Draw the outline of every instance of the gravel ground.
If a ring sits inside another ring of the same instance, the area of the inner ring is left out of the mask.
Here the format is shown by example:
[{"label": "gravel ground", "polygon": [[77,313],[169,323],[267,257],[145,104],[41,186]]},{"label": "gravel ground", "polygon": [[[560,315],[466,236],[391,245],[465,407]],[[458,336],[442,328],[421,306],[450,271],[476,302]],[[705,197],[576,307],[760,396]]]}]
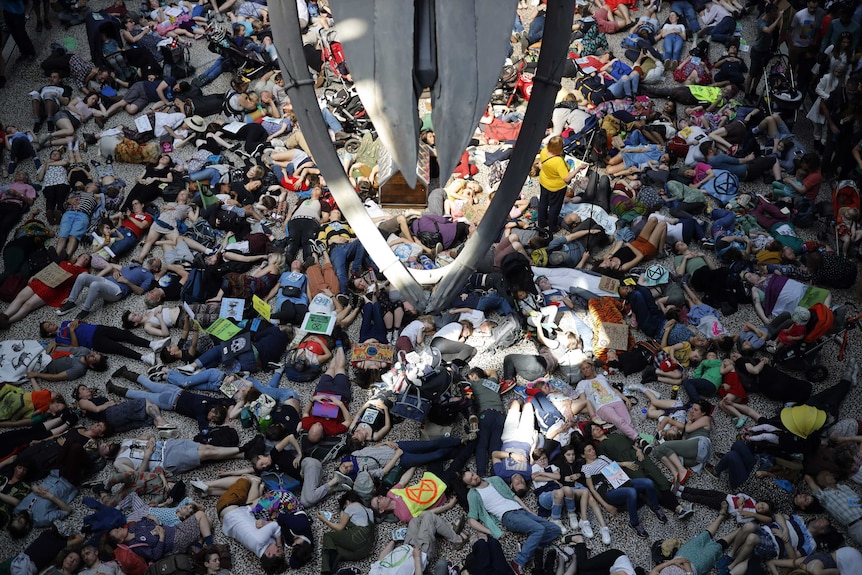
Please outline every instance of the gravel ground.
[{"label": "gravel ground", "polygon": [[[7,71],[8,85],[2,93],[0,116],[4,124],[13,123],[25,128],[32,126],[27,92],[46,83],[37,63],[49,55],[51,42],[58,41],[71,46],[76,44],[78,53],[87,56],[85,27],[79,26],[65,31],[55,24],[54,30],[36,34],[34,18],[27,27],[39,51],[38,60],[22,65],[10,65]],[[664,527],[649,513],[642,513],[644,525],[651,538],[647,540],[638,539],[629,528],[623,514],[609,520],[613,536],[613,546],[627,551],[636,563],[649,569],[649,544],[658,537],[671,536],[686,539],[700,532],[715,515],[709,510],[697,507],[695,516],[687,522],[672,520]],[[119,325],[124,309],[144,310],[143,300],[133,296],[121,304],[96,309],[87,320],[94,323]],[[790,512],[789,495],[768,481],[750,480],[743,490],[757,498],[772,498],[782,511]],[[8,338],[37,338],[39,321],[56,318],[53,308],[43,308],[4,334]],[[247,550],[225,538],[217,527],[216,541],[231,544],[235,573],[242,575],[260,572],[258,564]],[[716,451],[727,452],[737,433],[726,415],[718,414],[713,439]],[[241,467],[242,461],[207,465],[183,476],[187,483],[193,479],[213,479],[219,471]],[[836,347],[829,345],[822,355],[831,376],[815,389],[836,383],[844,365],[837,360]],[[197,41],[192,48],[192,61],[201,72],[216,58],[206,48],[205,41]],[[382,524],[378,530],[378,541],[368,560],[351,564],[366,573],[369,564],[388,539],[392,524]],[[752,308],[747,307],[722,322],[730,331],[736,330],[746,321],[757,321]],[[862,412],[860,394],[853,392],[840,410],[842,417],[858,417]],[[479,353],[472,364],[488,368],[501,368],[503,353],[493,354]],[[726,478],[716,481],[706,474],[693,478],[690,486],[727,489]],[[179,426],[183,437],[190,437],[197,431],[191,421],[167,412],[166,418]],[[387,439],[408,439],[417,438],[416,425],[402,424],[394,429]],[[0,556],[7,558],[23,546],[22,542],[13,542],[5,534],[0,534]],[[141,166],[115,164],[118,176],[132,182],[142,171]],[[460,563],[468,550],[454,550],[443,542],[438,553],[454,563]],[[77,529],[87,511],[77,498],[69,522]],[[103,389],[107,376],[91,372],[81,381]],[[751,404],[771,414],[778,406],[761,397],[753,397]],[[519,537],[508,534],[502,541],[509,557],[513,556]],[[505,353],[534,353],[533,344],[524,340]],[[807,120],[801,120],[794,128],[806,142],[811,130]],[[109,121],[108,126],[132,125],[131,118],[122,113]],[[861,357],[859,340],[853,335],[848,357]],[[753,16],[743,18],[744,35],[749,39],[753,34]],[[72,383],[61,383],[50,386],[71,398]],[[227,87],[227,77],[223,76],[206,91],[224,91]],[[296,385],[304,400],[309,400],[314,384]],[[356,408],[367,399],[368,392],[357,390],[353,404]],[[605,550],[599,538],[587,542],[593,553]],[[835,304],[848,301],[851,294],[838,292],[834,294]],[[301,573],[319,572],[319,564],[316,558]],[[321,508],[336,511],[336,498],[329,498]],[[531,195],[537,193],[537,183],[527,181],[525,190]],[[622,34],[609,37],[613,49],[617,49]],[[215,497],[204,502],[213,517]],[[448,512],[447,517],[454,520],[463,512],[457,509]],[[98,0],[90,5],[95,9],[107,6],[105,0]],[[92,149],[84,154],[87,160],[96,158],[98,151]],[[135,362],[128,362],[129,369],[143,370],[144,366]],[[112,357],[109,373],[123,362]],[[249,430],[240,430],[242,442],[250,438]],[[720,46],[712,45],[713,60],[718,57]],[[34,207],[44,209],[44,199],[40,196]],[[325,528],[315,520],[316,531],[321,536]],[[34,174],[32,162],[25,162],[24,169]],[[732,528],[727,522],[719,533],[725,533]],[[481,182],[487,175],[484,166],[479,177]],[[665,7],[661,13],[661,21],[668,15]],[[350,333],[355,336],[359,326],[354,325]],[[823,200],[830,193],[824,185]],[[532,494],[527,504],[536,505]],[[639,380],[639,376],[631,376],[630,383]],[[646,424],[640,424],[642,431],[649,431]],[[260,378],[265,381],[270,374],[265,372]],[[83,131],[92,131],[95,127],[87,126]],[[752,186],[760,189],[763,185],[758,183]],[[107,477],[107,469],[99,477]]]}]

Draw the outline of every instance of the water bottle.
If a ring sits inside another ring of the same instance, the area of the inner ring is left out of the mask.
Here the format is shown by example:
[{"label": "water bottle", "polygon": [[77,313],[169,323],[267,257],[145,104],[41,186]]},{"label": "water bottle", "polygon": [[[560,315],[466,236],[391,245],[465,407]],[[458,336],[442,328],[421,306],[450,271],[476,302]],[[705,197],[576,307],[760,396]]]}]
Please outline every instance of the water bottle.
[{"label": "water bottle", "polygon": [[679,393],[679,386],[675,384],[672,388],[671,393],[671,399],[675,401],[678,397]]},{"label": "water bottle", "polygon": [[435,269],[435,264],[429,257],[425,255],[420,255],[419,260],[422,265],[424,269],[428,270]]},{"label": "water bottle", "polygon": [[265,434],[272,422],[272,419],[270,415],[266,415],[258,420],[258,426],[260,433]]},{"label": "water bottle", "polygon": [[647,410],[646,408],[642,408],[639,413],[639,417],[640,421],[645,421],[647,418]]}]

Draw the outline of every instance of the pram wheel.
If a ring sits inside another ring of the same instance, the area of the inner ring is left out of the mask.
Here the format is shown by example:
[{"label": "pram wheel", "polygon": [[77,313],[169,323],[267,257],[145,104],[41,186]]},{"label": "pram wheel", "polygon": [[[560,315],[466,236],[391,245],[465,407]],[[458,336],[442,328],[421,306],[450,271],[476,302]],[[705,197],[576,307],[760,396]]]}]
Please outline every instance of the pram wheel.
[{"label": "pram wheel", "polygon": [[824,381],[828,376],[828,369],[824,366],[820,365],[816,365],[806,370],[806,376],[809,381],[813,383],[818,383]]}]

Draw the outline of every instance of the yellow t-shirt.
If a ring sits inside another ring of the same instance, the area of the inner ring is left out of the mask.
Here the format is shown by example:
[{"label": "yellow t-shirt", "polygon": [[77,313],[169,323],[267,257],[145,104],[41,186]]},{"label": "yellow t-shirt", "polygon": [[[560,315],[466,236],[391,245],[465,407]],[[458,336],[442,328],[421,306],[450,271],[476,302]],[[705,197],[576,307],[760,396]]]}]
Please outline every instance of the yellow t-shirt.
[{"label": "yellow t-shirt", "polygon": [[692,348],[689,342],[682,342],[683,345],[681,349],[673,350],[670,346],[662,349],[666,352],[672,354],[677,363],[678,363],[687,369],[690,365],[690,357],[692,350]]},{"label": "yellow t-shirt", "polygon": [[564,178],[568,175],[569,169],[563,157],[559,156],[552,156],[548,153],[547,148],[543,148],[540,153],[540,167],[539,182],[541,186],[550,191],[559,191],[566,188],[567,184]]}]

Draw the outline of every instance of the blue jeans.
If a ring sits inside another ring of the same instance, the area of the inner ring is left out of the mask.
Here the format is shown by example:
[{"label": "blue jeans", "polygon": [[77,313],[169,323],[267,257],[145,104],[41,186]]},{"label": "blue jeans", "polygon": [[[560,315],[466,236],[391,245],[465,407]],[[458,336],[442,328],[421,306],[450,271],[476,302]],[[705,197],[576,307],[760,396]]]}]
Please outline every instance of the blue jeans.
[{"label": "blue jeans", "polygon": [[632,70],[632,72],[621,77],[620,79],[610,86],[609,91],[617,98],[628,97],[632,97],[637,94],[640,78],[640,74]]},{"label": "blue jeans", "polygon": [[717,391],[716,386],[709,380],[701,378],[685,379],[683,385],[688,395],[691,402],[696,402],[700,400],[702,396],[711,397],[716,395]]},{"label": "blue jeans", "polygon": [[721,209],[713,209],[710,214],[710,218],[713,220],[712,229],[711,229],[713,237],[715,237],[717,231],[721,230],[722,231],[730,232],[735,228],[736,216],[732,211]]},{"label": "blue jeans", "polygon": [[726,468],[729,472],[729,482],[731,489],[738,489],[748,478],[756,463],[755,456],[744,441],[736,441],[729,452],[723,457],[715,467],[716,473],[720,475]]},{"label": "blue jeans", "polygon": [[262,393],[267,395],[275,399],[277,403],[282,403],[291,399],[299,399],[299,395],[293,390],[289,388],[280,388],[279,385],[283,375],[283,371],[277,369],[265,388],[257,379],[250,377],[245,378],[252,383],[253,387]]},{"label": "blue jeans", "polygon": [[324,108],[321,110],[323,119],[329,129],[335,132],[343,131],[343,126],[332,113],[328,108]]},{"label": "blue jeans", "polygon": [[544,31],[546,15],[544,11],[539,11],[530,24],[527,34],[527,40],[530,45],[542,39]]},{"label": "blue jeans", "polygon": [[515,558],[516,563],[523,568],[530,560],[538,548],[548,546],[556,539],[562,535],[562,530],[556,525],[522,509],[508,511],[502,516],[501,521],[505,528],[512,532],[527,534],[528,536]]},{"label": "blue jeans", "polygon": [[130,230],[124,226],[122,226],[117,229],[123,235],[123,239],[120,240],[111,245],[111,250],[115,253],[117,257],[121,257],[133,249],[137,245],[138,237]]},{"label": "blue jeans", "polygon": [[666,61],[667,59],[680,61],[682,50],[684,46],[684,40],[679,34],[672,34],[663,38],[664,58]]},{"label": "blue jeans", "polygon": [[223,371],[213,368],[202,370],[192,375],[188,375],[176,370],[169,370],[165,379],[170,383],[183,389],[195,389],[209,391],[218,391],[221,385],[225,375]]},{"label": "blue jeans", "polygon": [[659,506],[656,487],[652,480],[647,478],[636,478],[631,480],[633,487],[624,487],[610,490],[604,495],[604,499],[609,503],[616,506],[626,505],[629,516],[631,525],[635,526],[640,523],[638,515],[638,495],[642,494],[646,496],[649,505],[651,509],[657,509]]},{"label": "blue jeans", "polygon": [[720,43],[727,43],[732,38],[736,28],[736,20],[731,16],[727,16],[720,21],[715,25],[704,30],[710,37],[712,41]]},{"label": "blue jeans", "polygon": [[479,425],[478,438],[475,453],[476,465],[477,473],[482,476],[486,475],[490,454],[494,451],[498,451],[502,449],[502,436],[504,425],[505,416],[502,412],[491,409],[486,409],[479,414]]},{"label": "blue jeans", "polygon": [[457,437],[444,437],[442,438],[425,441],[401,441],[397,442],[398,447],[404,452],[399,462],[400,466],[406,468],[422,466],[437,461],[449,459],[453,457],[455,452],[461,445],[461,439]]},{"label": "blue jeans", "polygon": [[507,315],[513,313],[512,307],[505,298],[496,293],[489,293],[479,299],[476,309],[483,312],[496,310],[501,315]]},{"label": "blue jeans", "polygon": [[359,335],[359,342],[365,342],[372,338],[382,343],[387,342],[387,337],[386,328],[383,320],[382,309],[379,302],[369,302],[363,305],[362,314],[362,320]]},{"label": "blue jeans", "polygon": [[690,2],[682,0],[677,0],[671,4],[671,10],[682,16],[687,27],[692,33],[696,33],[700,31],[700,26],[696,12]]},{"label": "blue jeans", "polygon": [[[247,351],[241,353],[234,357],[230,366],[232,369],[226,371],[230,373],[234,373],[241,370],[250,372],[258,370],[257,359],[254,351]],[[201,368],[211,368],[216,367],[222,364],[222,346],[215,346],[203,354],[195,360],[195,365]]]},{"label": "blue jeans", "polygon": [[211,66],[207,70],[202,73],[200,77],[206,80],[207,84],[213,81],[222,73],[225,61],[225,57],[219,56]]},{"label": "blue jeans", "polygon": [[348,293],[348,269],[347,262],[353,260],[349,271],[358,271],[362,269],[363,263],[367,256],[366,250],[360,241],[357,239],[346,243],[336,245],[330,248],[330,259],[339,281],[341,293]]},{"label": "blue jeans", "polygon": [[195,182],[205,180],[209,180],[210,186],[213,186],[221,182],[221,172],[217,169],[213,167],[208,167],[190,174],[188,176],[191,181]]},{"label": "blue jeans", "polygon": [[129,389],[126,394],[128,398],[148,400],[163,410],[172,410],[180,393],[184,391],[181,387],[169,384],[165,384],[154,382],[149,379],[146,376],[140,375],[136,382],[144,387],[149,391],[142,391],[133,389]]},{"label": "blue jeans", "polygon": [[512,34],[516,34],[520,33],[524,31],[524,27],[520,17],[518,13],[516,12],[512,30]]}]

